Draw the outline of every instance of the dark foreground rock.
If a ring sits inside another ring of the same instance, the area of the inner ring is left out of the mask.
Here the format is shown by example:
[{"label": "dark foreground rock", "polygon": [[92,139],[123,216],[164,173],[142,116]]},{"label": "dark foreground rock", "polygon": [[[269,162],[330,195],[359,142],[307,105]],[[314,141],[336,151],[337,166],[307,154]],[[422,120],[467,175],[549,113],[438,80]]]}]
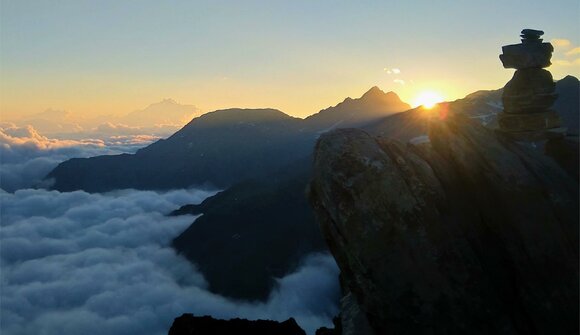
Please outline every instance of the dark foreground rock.
[{"label": "dark foreground rock", "polygon": [[175,319],[167,335],[251,335],[306,335],[293,318],[280,322],[268,320],[255,320],[237,319],[225,320],[215,319],[209,316],[205,316],[197,317],[191,314],[185,314]]},{"label": "dark foreground rock", "polygon": [[363,131],[354,129],[337,130],[323,135],[316,146],[313,179],[311,183],[311,201],[328,244],[339,265],[346,292],[352,296],[373,330],[347,332],[348,311],[342,310],[343,334],[549,334],[578,334],[578,224],[578,181],[545,154],[509,140],[459,115],[450,115],[444,118],[434,118],[429,125],[429,141],[413,144],[372,137]]}]

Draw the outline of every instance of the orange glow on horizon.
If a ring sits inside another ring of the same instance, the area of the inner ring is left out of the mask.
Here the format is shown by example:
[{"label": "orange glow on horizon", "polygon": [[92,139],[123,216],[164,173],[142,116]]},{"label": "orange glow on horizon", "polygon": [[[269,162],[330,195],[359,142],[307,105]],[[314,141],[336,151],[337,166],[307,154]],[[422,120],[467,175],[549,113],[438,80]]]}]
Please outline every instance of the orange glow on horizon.
[{"label": "orange glow on horizon", "polygon": [[432,108],[439,103],[444,101],[444,99],[441,94],[437,92],[428,90],[427,91],[423,91],[417,95],[412,104],[413,107],[423,106],[425,108],[430,109]]}]

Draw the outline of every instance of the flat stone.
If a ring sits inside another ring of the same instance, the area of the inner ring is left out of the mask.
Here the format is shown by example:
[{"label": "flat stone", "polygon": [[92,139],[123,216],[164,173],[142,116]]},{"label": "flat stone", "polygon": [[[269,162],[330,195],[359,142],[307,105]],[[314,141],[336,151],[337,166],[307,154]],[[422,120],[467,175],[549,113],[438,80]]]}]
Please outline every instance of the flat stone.
[{"label": "flat stone", "polygon": [[528,29],[523,29],[521,32],[522,35],[530,35],[541,36],[545,33],[544,32],[540,30]]},{"label": "flat stone", "polygon": [[551,43],[525,43],[523,44],[518,44],[503,46],[502,49],[503,54],[499,56],[504,68],[526,69],[527,68],[542,68],[550,66],[551,64],[550,60],[554,49]]},{"label": "flat stone", "polygon": [[540,35],[528,34],[521,34],[520,36],[524,38],[533,39],[540,39]]},{"label": "flat stone", "polygon": [[551,139],[560,139],[564,137],[566,133],[566,128],[558,127],[560,128],[556,128],[544,130],[524,131],[514,132],[504,131],[500,129],[495,129],[496,133],[508,138],[514,141],[523,142],[536,142],[545,141]]},{"label": "flat stone", "polygon": [[501,131],[510,132],[537,131],[561,127],[561,121],[558,114],[553,111],[547,111],[549,112],[525,114],[520,114],[498,113],[498,123]]},{"label": "flat stone", "polygon": [[520,37],[526,40],[531,40],[536,41],[541,40],[540,36],[536,35],[526,35],[522,34],[521,36],[520,34]]},{"label": "flat stone", "polygon": [[557,94],[542,94],[538,95],[529,95],[509,96],[505,96],[502,98],[504,110],[504,112],[511,114],[524,114],[529,113],[542,112],[550,109],[558,97]]},{"label": "flat stone", "polygon": [[529,44],[538,43],[542,43],[543,39],[534,39],[522,38],[521,40],[523,44]]}]

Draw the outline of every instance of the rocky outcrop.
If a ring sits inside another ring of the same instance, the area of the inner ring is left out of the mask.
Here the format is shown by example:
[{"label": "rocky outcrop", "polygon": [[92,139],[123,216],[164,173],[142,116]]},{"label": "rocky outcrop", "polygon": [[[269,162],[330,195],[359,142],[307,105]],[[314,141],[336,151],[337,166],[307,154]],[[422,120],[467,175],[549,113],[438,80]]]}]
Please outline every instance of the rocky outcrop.
[{"label": "rocky outcrop", "polygon": [[209,316],[205,316],[197,317],[191,314],[185,314],[175,319],[169,331],[168,335],[212,335],[216,334],[241,335],[245,335],[249,334],[256,335],[306,335],[293,318],[280,322],[268,320],[257,320],[253,321],[244,319],[237,319],[225,320],[215,319]]},{"label": "rocky outcrop", "polygon": [[[313,179],[310,186],[310,197],[325,238],[340,268],[345,289],[350,292],[376,334],[578,334],[578,183],[551,158],[483,127],[473,120],[454,114],[439,116],[429,122],[429,140],[414,144],[373,137],[361,130],[353,129],[338,130],[322,135],[316,146]],[[343,309],[342,327],[346,329]]]},{"label": "rocky outcrop", "polygon": [[509,45],[502,48],[503,53],[500,58],[505,68],[516,68],[513,78],[504,87],[502,98],[503,102],[503,113],[498,114],[498,122],[501,130],[517,138],[538,138],[554,132],[547,133],[543,130],[559,128],[561,123],[558,113],[550,108],[557,99],[554,81],[550,72],[542,69],[551,65],[550,60],[554,49],[550,43],[543,43],[540,37],[545,32],[537,30],[525,29],[521,32],[522,44]]}]

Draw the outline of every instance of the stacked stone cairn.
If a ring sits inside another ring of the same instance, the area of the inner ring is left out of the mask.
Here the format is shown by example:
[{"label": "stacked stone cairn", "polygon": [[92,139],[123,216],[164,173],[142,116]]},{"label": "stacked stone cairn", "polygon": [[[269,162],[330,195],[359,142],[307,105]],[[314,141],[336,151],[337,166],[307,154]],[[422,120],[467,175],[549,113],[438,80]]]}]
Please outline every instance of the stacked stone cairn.
[{"label": "stacked stone cairn", "polygon": [[515,68],[516,70],[512,79],[505,85],[502,97],[503,103],[503,112],[498,114],[499,131],[521,140],[534,140],[557,136],[565,132],[564,128],[560,128],[561,122],[557,113],[551,108],[557,97],[554,80],[550,72],[544,69],[552,64],[550,60],[554,49],[550,43],[542,42],[543,31],[527,29],[521,31],[522,43],[502,47],[503,54],[499,56],[505,68]]}]

